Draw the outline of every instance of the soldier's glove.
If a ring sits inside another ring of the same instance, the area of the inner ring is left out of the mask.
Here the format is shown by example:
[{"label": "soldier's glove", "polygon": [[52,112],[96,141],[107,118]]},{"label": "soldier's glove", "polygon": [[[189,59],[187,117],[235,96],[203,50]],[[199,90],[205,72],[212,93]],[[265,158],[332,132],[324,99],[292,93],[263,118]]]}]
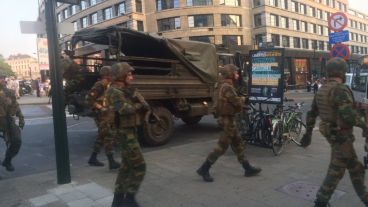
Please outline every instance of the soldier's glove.
[{"label": "soldier's glove", "polygon": [[312,133],[307,131],[303,136],[300,142],[301,143],[301,147],[305,147],[304,148],[308,147],[311,143],[311,141]]},{"label": "soldier's glove", "polygon": [[22,130],[24,128],[25,122],[24,117],[19,117],[19,126]]}]

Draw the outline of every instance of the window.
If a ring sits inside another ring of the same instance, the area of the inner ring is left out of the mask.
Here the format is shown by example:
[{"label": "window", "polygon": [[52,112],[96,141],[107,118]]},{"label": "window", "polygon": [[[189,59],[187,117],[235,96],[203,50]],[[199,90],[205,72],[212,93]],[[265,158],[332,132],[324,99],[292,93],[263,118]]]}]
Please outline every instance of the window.
[{"label": "window", "polygon": [[79,8],[78,7],[80,6],[76,5],[73,5],[71,8],[71,15],[73,15],[77,13]]},{"label": "window", "polygon": [[212,27],[214,26],[213,19],[213,15],[207,14],[209,15],[200,15],[188,16],[188,23],[189,27]]},{"label": "window", "polygon": [[321,50],[325,50],[325,46],[324,41],[318,41],[318,49]]},{"label": "window", "polygon": [[296,30],[300,30],[299,21],[300,20],[293,19],[292,21],[293,25],[293,29]]},{"label": "window", "polygon": [[253,6],[256,7],[263,5],[262,4],[261,0],[253,0]]},{"label": "window", "polygon": [[144,31],[144,28],[143,21],[137,21],[137,30],[140,31]]},{"label": "window", "polygon": [[308,39],[302,38],[302,48],[304,49],[308,49],[309,47],[309,43]]},{"label": "window", "polygon": [[112,18],[112,8],[110,7],[108,8],[106,8],[103,10],[104,20],[108,20]]},{"label": "window", "polygon": [[319,48],[318,47],[317,40],[311,40],[311,49],[315,50]]},{"label": "window", "polygon": [[212,0],[187,0],[187,6],[200,6],[213,5],[213,4]]},{"label": "window", "polygon": [[92,14],[91,15],[91,24],[97,24],[98,22],[98,17],[97,12]]},{"label": "window", "polygon": [[304,32],[308,32],[308,27],[307,22],[301,21],[301,31]]},{"label": "window", "polygon": [[317,33],[317,28],[316,24],[310,23],[310,27],[311,27],[310,31],[313,33]]},{"label": "window", "polygon": [[299,7],[298,2],[292,1],[291,2],[291,10],[294,12],[299,12]]},{"label": "window", "polygon": [[223,36],[222,37],[222,44],[226,46],[242,45],[241,36],[231,35],[225,35]]},{"label": "window", "polygon": [[264,16],[264,14],[262,13],[260,14],[255,14],[254,17],[254,23],[255,27],[263,26],[264,24],[262,20]]},{"label": "window", "polygon": [[300,38],[298,37],[294,37],[293,40],[294,48],[300,48],[301,47],[300,42]]},{"label": "window", "polygon": [[290,37],[288,36],[282,36],[282,46],[285,47],[290,47]]},{"label": "window", "polygon": [[240,0],[220,0],[220,5],[233,6],[239,6],[240,4]]},{"label": "window", "polygon": [[280,0],[280,7],[283,9],[288,9],[288,0]]},{"label": "window", "polygon": [[81,28],[84,28],[88,26],[88,18],[87,17],[83,17],[81,21]]},{"label": "window", "polygon": [[125,1],[123,2],[119,4],[118,3],[117,10],[117,16],[121,16],[126,14],[126,5]]},{"label": "window", "polygon": [[87,2],[83,0],[80,2],[81,8],[81,10],[83,10],[87,8]]},{"label": "window", "polygon": [[142,1],[141,0],[137,0],[135,1],[136,7],[136,12],[142,13]]},{"label": "window", "polygon": [[63,19],[62,20],[62,15],[63,14],[59,13],[57,15],[57,22],[61,22]]},{"label": "window", "polygon": [[270,14],[270,25],[273,26],[279,26],[278,16],[273,14]]},{"label": "window", "polygon": [[309,10],[309,12],[310,16],[315,17],[316,17],[316,9],[313,7],[309,7],[310,12]]},{"label": "window", "polygon": [[278,0],[269,0],[269,5],[271,6],[278,7]]},{"label": "window", "polygon": [[322,19],[323,19],[323,11],[319,9],[317,9],[317,18]]},{"label": "window", "polygon": [[156,0],[157,11],[165,10],[167,9],[178,8],[179,6],[179,0]]},{"label": "window", "polygon": [[213,36],[193,36],[189,37],[189,40],[203,42],[210,43],[214,44],[215,42],[214,43],[215,37]]},{"label": "window", "polygon": [[255,35],[255,44],[258,45],[260,45],[258,44],[266,41],[266,35],[264,34],[259,34]]},{"label": "window", "polygon": [[68,8],[64,10],[63,11],[64,15],[64,19],[67,19],[69,17],[69,13]]},{"label": "window", "polygon": [[240,27],[241,25],[240,17],[241,16],[237,15],[221,14],[221,26],[230,27]]},{"label": "window", "polygon": [[289,28],[288,22],[288,18],[286,17],[280,17],[280,27],[283,28]]},{"label": "window", "polygon": [[97,4],[97,0],[90,0],[90,6],[93,6]]},{"label": "window", "polygon": [[173,18],[169,18],[157,20],[158,27],[158,31],[166,31],[171,30],[180,29],[181,25],[180,24],[180,18],[178,17],[171,17]]},{"label": "window", "polygon": [[304,4],[300,4],[300,13],[302,14],[306,14],[306,5]]},{"label": "window", "polygon": [[323,35],[323,26],[319,25],[317,27],[317,31],[318,35]]},{"label": "window", "polygon": [[280,46],[280,35],[276,34],[271,34],[271,40],[275,46]]}]

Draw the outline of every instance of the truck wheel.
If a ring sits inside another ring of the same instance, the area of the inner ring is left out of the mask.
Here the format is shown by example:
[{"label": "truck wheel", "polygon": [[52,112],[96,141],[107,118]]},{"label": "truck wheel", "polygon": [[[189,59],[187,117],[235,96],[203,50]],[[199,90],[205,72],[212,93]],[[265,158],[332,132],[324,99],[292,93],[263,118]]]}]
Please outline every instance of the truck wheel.
[{"label": "truck wheel", "polygon": [[182,121],[189,125],[193,125],[199,123],[202,117],[203,116],[194,116],[192,117],[184,117],[183,116]]},{"label": "truck wheel", "polygon": [[167,143],[170,139],[174,131],[174,123],[173,116],[169,110],[163,107],[155,107],[153,110],[155,114],[160,120],[153,123],[145,122],[143,131],[144,133],[144,142],[149,145],[152,146],[159,146]]}]

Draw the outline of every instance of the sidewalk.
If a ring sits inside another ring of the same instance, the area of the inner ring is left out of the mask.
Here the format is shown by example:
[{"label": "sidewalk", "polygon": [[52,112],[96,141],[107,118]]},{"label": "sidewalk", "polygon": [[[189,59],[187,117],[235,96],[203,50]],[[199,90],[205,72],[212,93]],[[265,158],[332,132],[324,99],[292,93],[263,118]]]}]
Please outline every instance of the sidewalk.
[{"label": "sidewalk", "polygon": [[[144,154],[147,164],[147,173],[137,198],[142,207],[303,207],[312,206],[316,191],[324,178],[329,160],[329,146],[316,129],[311,146],[306,149],[298,148],[293,144],[289,144],[281,156],[275,157],[270,149],[249,146],[247,154],[250,161],[256,165],[261,166],[263,170],[259,176],[247,178],[243,176],[243,172],[233,153],[229,150],[210,170],[215,179],[214,183],[205,183],[195,172],[217,141],[215,138],[207,141],[199,141],[182,145],[158,149],[152,149]],[[112,193],[116,176],[116,171],[110,171],[105,167],[76,166],[72,166],[72,184],[56,185],[56,172],[54,171],[11,179],[0,180],[0,207],[7,207],[14,206],[21,207],[111,207]],[[331,203],[333,207],[348,207],[363,206],[355,194],[349,179],[348,172],[340,183]],[[361,131],[356,129],[356,145],[359,158],[363,157],[363,140],[360,135]],[[3,177],[11,174],[6,172]],[[88,157],[82,157],[86,162]]]},{"label": "sidewalk", "polygon": [[38,97],[35,95],[24,95],[26,96],[22,96],[18,99],[17,100],[20,105],[33,105],[44,104],[48,104],[49,100],[49,97],[46,96]]}]

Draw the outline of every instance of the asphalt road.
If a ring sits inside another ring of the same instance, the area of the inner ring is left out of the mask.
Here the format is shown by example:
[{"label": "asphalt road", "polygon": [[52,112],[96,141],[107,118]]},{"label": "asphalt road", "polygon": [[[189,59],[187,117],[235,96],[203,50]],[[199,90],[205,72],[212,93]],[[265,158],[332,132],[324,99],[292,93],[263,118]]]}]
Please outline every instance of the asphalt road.
[{"label": "asphalt road", "polygon": [[[22,105],[21,107],[26,119],[26,125],[23,131],[22,137],[23,141],[22,147],[19,153],[13,162],[16,170],[13,172],[7,172],[4,168],[0,168],[0,178],[7,179],[54,170],[56,166],[55,157],[55,148],[53,130],[52,113],[50,105]],[[92,119],[83,117],[78,120],[74,120],[72,116],[68,116],[67,120],[68,140],[69,144],[70,160],[72,166],[87,165],[87,161],[91,152],[94,140],[97,134],[97,130]],[[211,116],[205,116],[199,124],[190,126],[186,125],[180,120],[175,120],[175,131],[171,141],[166,145],[158,147],[144,147],[143,152],[152,151],[165,148],[165,147],[185,144],[191,142],[197,142],[217,138],[220,130],[215,119]],[[284,96],[294,99],[298,102],[305,102],[304,111],[310,108],[312,94],[302,93],[288,93]],[[4,158],[5,144],[1,140],[0,145],[0,159]],[[106,162],[105,156],[101,152],[100,159]],[[285,104],[294,104],[290,102]]]}]

